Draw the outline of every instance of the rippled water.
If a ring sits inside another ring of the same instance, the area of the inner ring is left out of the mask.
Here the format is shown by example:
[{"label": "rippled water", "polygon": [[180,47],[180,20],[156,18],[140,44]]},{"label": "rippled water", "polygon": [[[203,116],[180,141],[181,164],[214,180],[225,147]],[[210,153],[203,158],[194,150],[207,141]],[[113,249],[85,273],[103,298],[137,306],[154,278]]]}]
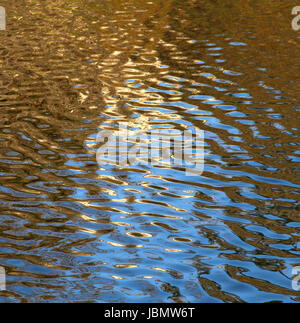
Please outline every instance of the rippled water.
[{"label": "rippled water", "polygon": [[[298,1],[248,1],[154,0],[150,2],[139,0],[118,1],[110,0],[17,0],[1,2],[7,12],[7,31],[0,31],[0,231],[0,265],[6,268],[7,290],[0,292],[0,301],[9,302],[235,302],[300,302],[300,293],[291,288],[292,267],[300,265],[299,175],[300,33],[291,29],[291,11]],[[97,164],[95,138],[100,130],[112,128],[120,122],[128,122],[132,128],[148,130],[161,128],[183,130],[191,126],[205,132],[205,166],[202,176],[187,176],[180,167],[135,166],[117,167]]]}]

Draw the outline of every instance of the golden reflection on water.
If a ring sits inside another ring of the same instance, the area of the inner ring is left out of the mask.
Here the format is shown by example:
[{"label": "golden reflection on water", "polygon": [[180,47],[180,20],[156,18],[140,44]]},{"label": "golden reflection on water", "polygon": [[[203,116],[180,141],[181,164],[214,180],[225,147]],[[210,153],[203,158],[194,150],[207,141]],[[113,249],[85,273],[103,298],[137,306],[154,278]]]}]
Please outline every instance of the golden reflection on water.
[{"label": "golden reflection on water", "polygon": [[[299,207],[299,101],[299,33],[291,29],[293,1],[262,1],[144,0],[115,1],[77,0],[62,1],[18,0],[5,4],[7,15],[7,31],[0,31],[0,231],[0,265],[6,268],[8,290],[0,292],[0,301],[9,302],[86,301],[111,302],[252,302],[299,302],[299,292],[293,290],[291,284],[291,268],[300,264]],[[131,130],[175,129],[183,131],[191,127],[205,131],[205,167],[202,176],[187,177],[182,168],[168,165],[158,167],[132,165],[124,167],[100,165],[96,163],[97,135],[100,130],[117,130],[118,124],[126,122]]]}]

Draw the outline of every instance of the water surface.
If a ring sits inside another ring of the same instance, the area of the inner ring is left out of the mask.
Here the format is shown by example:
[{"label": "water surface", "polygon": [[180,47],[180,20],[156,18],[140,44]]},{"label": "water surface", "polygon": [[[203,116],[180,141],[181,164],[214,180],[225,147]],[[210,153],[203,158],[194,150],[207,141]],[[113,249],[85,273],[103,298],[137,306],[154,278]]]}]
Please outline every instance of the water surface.
[{"label": "water surface", "polygon": [[[299,202],[300,187],[299,164],[300,159],[299,122],[300,98],[299,83],[300,33],[291,29],[291,11],[298,1],[246,1],[156,0],[148,1],[80,0],[17,0],[1,2],[7,12],[7,31],[0,31],[0,264],[6,268],[8,290],[0,292],[1,302],[300,302],[300,294],[291,288],[292,267],[300,265]],[[126,122],[134,129],[148,130],[164,128],[183,131],[189,127],[205,131],[205,166],[202,176],[187,176],[182,168],[133,165],[128,167],[98,166],[96,159],[96,136],[99,131],[117,126],[121,122]]]}]

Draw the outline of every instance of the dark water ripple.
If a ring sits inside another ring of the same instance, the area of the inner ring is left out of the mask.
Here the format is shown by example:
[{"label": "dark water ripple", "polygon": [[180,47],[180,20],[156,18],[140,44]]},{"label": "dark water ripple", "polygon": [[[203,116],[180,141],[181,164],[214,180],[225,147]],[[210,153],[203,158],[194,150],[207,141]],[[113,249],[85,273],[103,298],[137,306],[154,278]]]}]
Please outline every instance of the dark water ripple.
[{"label": "dark water ripple", "polygon": [[[254,6],[243,1],[228,2],[159,0],[148,2],[140,0],[121,3],[117,1],[75,0],[63,1],[18,0],[5,5],[7,12],[7,31],[0,31],[0,254],[0,265],[5,267],[7,275],[7,291],[0,292],[0,302],[63,302],[86,301],[109,302],[300,302],[299,292],[293,290],[291,284],[292,266],[300,265],[299,204],[300,183],[299,112],[300,108],[299,75],[299,32],[292,31],[289,20],[293,1],[275,3],[265,0]],[[191,126],[205,131],[205,167],[202,176],[187,177],[182,169],[174,167],[134,166],[126,167],[98,166],[95,155],[97,131],[116,126],[120,122],[128,122],[132,128],[147,130],[160,128],[184,130]]]}]

